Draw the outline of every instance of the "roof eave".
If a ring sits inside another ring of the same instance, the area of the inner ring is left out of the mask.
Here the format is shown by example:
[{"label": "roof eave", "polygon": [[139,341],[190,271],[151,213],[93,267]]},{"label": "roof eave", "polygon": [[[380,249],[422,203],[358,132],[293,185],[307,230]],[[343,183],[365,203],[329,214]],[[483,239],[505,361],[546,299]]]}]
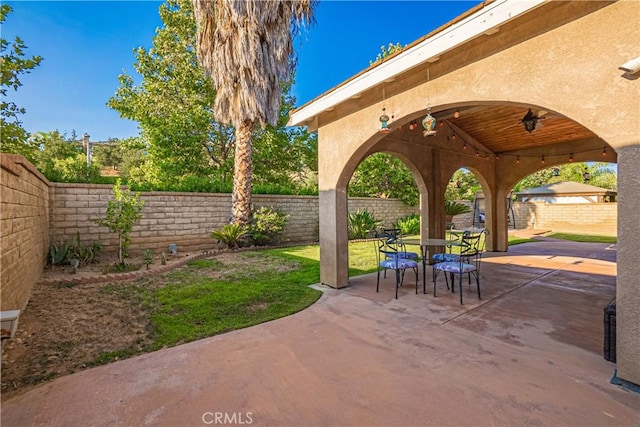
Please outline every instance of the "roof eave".
[{"label": "roof eave", "polygon": [[408,70],[427,62],[435,62],[441,55],[466,43],[484,34],[491,34],[502,25],[540,6],[550,0],[532,0],[528,1],[510,0],[497,0],[489,4],[485,3],[471,10],[472,14],[462,14],[463,19],[457,18],[453,20],[453,24],[447,24],[430,36],[419,42],[411,45],[400,53],[391,57],[384,61],[368,68],[299,108],[291,112],[288,126],[302,126],[317,127],[317,116],[327,110],[332,109],[343,102],[360,94],[388,80],[395,78]]}]

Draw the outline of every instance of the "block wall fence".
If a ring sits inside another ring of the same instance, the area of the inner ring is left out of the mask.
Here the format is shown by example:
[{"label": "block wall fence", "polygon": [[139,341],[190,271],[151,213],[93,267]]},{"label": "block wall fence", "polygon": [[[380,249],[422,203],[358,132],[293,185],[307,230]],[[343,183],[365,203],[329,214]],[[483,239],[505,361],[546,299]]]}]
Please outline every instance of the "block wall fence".
[{"label": "block wall fence", "polygon": [[[51,183],[22,156],[1,154],[0,199],[0,217],[1,229],[0,252],[1,310],[25,309],[34,283],[39,279],[46,263],[50,242],[73,239],[79,232],[82,242],[100,241],[105,253],[115,253],[117,249],[117,236],[106,228],[97,226],[94,220],[104,216],[108,201],[112,199],[112,187],[108,185]],[[168,244],[176,244],[181,253],[212,249],[216,243],[209,236],[210,232],[228,223],[231,210],[231,196],[226,194],[154,192],[141,192],[141,197],[145,202],[141,219],[132,229],[130,252],[134,254],[149,249],[159,252],[168,250]],[[532,228],[588,234],[617,235],[617,207],[616,203],[566,205],[537,203],[514,203],[517,228]],[[253,199],[254,207],[271,206],[290,215],[283,238],[284,243],[298,243],[315,242],[318,238],[318,197],[307,196],[255,195]],[[349,198],[349,212],[367,209],[386,226],[390,226],[399,218],[417,212],[417,208],[404,205],[400,200],[393,199]],[[458,228],[472,226],[473,214],[455,216],[454,222]]]},{"label": "block wall fence", "polygon": [[[515,220],[515,229],[533,229],[550,230],[558,232],[612,236],[617,236],[617,203],[549,204],[542,202],[513,202],[513,212]],[[468,213],[455,216],[453,222],[457,228],[471,227],[473,223],[473,210]],[[469,206],[472,210],[473,204],[466,201],[459,201]],[[509,229],[513,228],[513,224],[509,224]]]},{"label": "block wall fence", "polygon": [[[150,248],[157,252],[167,250],[169,244],[174,243],[182,253],[214,248],[216,243],[210,236],[211,231],[229,223],[231,208],[231,194],[163,192],[140,192],[140,198],[145,202],[142,212],[142,218],[132,227],[130,253],[138,253]],[[117,251],[117,236],[106,228],[97,226],[94,220],[104,216],[108,201],[112,199],[112,185],[51,183],[52,217],[50,224],[51,238],[55,241],[73,238],[78,232],[83,242],[100,241],[106,253]],[[283,237],[283,243],[314,242],[318,240],[318,197],[309,196],[253,195],[254,208],[270,206],[290,215]],[[408,206],[396,199],[349,198],[349,211],[367,209],[389,226],[399,218],[417,212],[417,208]]]},{"label": "block wall fence", "polygon": [[22,156],[2,154],[0,158],[0,301],[1,310],[24,309],[31,294],[32,287],[40,277],[46,262],[50,239],[49,229],[50,207],[49,183],[45,177]]}]

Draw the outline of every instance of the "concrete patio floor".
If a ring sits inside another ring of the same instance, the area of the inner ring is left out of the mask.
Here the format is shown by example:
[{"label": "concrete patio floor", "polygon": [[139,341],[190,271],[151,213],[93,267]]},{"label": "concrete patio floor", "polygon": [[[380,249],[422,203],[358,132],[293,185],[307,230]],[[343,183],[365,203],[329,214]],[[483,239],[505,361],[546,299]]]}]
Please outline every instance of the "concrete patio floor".
[{"label": "concrete patio floor", "polygon": [[427,294],[415,294],[414,284],[407,278],[396,301],[392,274],[382,282],[379,294],[375,292],[375,274],[352,278],[349,289],[328,289],[315,305],[290,317],[107,365],[58,379],[1,404],[3,426],[45,425],[56,426],[118,425],[148,425],[177,426],[235,424],[299,426],[638,426],[640,422],[640,396],[609,383],[616,365],[603,359],[603,308],[615,295],[615,251],[607,245],[550,240],[514,246],[506,253],[486,254],[482,267],[483,300],[478,302],[474,287],[465,286],[465,306],[459,305],[458,294],[450,294],[440,278],[437,298],[433,298],[431,282],[427,282]]}]

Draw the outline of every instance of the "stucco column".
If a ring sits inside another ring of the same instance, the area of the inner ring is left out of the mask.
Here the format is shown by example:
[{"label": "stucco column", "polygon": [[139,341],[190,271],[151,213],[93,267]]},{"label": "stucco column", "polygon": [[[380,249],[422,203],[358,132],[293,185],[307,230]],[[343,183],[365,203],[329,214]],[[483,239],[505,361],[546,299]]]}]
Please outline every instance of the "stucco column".
[{"label": "stucco column", "polygon": [[334,190],[324,190],[319,193],[319,229],[320,251],[320,283],[336,288],[348,287],[348,247],[347,224],[347,198],[345,189],[336,189]]},{"label": "stucco column", "polygon": [[640,195],[637,191],[640,187],[640,174],[637,169],[640,164],[640,145],[637,141],[635,144],[624,147],[618,149],[618,226],[617,257],[618,271],[617,275],[616,310],[617,329],[616,334],[616,354],[618,373],[618,377],[635,384],[640,384],[640,285],[640,264],[638,260],[640,253]]}]

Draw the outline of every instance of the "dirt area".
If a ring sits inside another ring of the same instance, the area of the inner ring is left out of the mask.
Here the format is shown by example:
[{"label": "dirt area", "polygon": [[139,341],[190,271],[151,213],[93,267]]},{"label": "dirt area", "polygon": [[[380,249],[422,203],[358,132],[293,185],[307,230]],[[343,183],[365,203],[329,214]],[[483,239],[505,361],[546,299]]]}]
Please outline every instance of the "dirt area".
[{"label": "dirt area", "polygon": [[[46,269],[40,281],[34,287],[30,301],[19,319],[18,329],[14,339],[2,339],[1,397],[3,401],[22,393],[45,381],[142,352],[145,347],[153,342],[150,331],[150,309],[137,292],[127,292],[131,287],[133,278],[136,285],[152,288],[165,286],[167,279],[162,273],[180,268],[190,260],[203,257],[202,254],[180,254],[169,257],[165,266],[158,257],[146,270],[142,257],[126,259],[129,264],[142,264],[139,272],[102,274],[105,268],[116,261],[112,258],[105,258],[99,263],[81,267],[75,275],[70,266],[60,266]],[[215,255],[217,259],[234,263],[252,262],[235,253]]]}]

